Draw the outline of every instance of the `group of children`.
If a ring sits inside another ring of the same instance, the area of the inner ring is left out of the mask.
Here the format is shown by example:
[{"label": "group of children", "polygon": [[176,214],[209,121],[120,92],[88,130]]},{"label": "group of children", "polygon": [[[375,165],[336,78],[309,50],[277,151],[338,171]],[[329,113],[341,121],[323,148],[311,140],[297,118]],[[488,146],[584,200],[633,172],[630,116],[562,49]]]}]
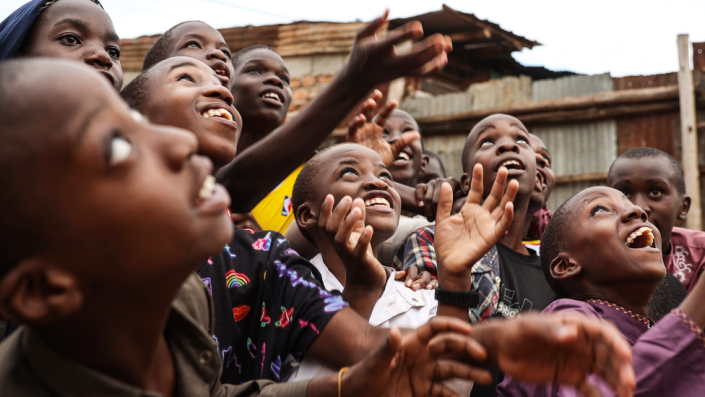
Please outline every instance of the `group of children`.
[{"label": "group of children", "polygon": [[[171,28],[148,50],[142,73],[123,88],[119,37],[99,0],[31,0],[0,23],[0,340],[0,391],[3,396],[105,395],[224,396],[446,396],[701,395],[705,389],[705,321],[703,267],[704,234],[674,226],[686,217],[690,204],[678,163],[666,153],[644,147],[623,154],[610,168],[607,186],[588,189],[571,198],[552,214],[545,205],[556,182],[547,146],[514,117],[498,114],[480,121],[469,133],[462,156],[464,174],[460,181],[447,177],[441,161],[425,149],[417,122],[393,102],[378,107],[383,96],[374,87],[402,76],[430,74],[444,67],[453,43],[439,34],[424,38],[421,23],[411,22],[378,38],[388,12],[359,31],[345,66],[324,92],[291,120],[285,122],[292,95],[286,62],[272,48],[256,45],[232,54],[220,32],[202,21],[186,21]],[[347,142],[315,152],[331,131],[352,113]],[[394,45],[417,40],[409,53],[396,54]],[[668,270],[679,282],[662,281]]]}]

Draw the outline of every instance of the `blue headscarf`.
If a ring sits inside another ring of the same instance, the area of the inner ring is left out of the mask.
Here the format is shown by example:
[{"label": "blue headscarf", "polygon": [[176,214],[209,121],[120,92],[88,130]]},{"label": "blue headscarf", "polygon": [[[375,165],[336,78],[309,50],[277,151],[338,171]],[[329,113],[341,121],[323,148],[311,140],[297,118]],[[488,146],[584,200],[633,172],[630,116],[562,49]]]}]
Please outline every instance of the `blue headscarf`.
[{"label": "blue headscarf", "polygon": [[46,0],[31,0],[19,8],[4,20],[0,24],[0,61],[15,57],[29,32],[32,25],[36,19],[42,6],[46,3]]}]

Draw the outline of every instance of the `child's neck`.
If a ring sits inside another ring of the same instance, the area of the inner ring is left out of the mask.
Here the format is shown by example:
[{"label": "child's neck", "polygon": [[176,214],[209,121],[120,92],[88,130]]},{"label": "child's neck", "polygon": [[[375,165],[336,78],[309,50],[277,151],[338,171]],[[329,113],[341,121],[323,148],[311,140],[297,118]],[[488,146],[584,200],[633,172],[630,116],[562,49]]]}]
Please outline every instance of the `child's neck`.
[{"label": "child's neck", "polygon": [[[263,128],[256,129],[250,128],[243,129],[240,135],[237,146],[237,153],[239,154],[251,146],[255,144],[264,138],[279,126],[273,126],[269,128],[262,125]],[[250,122],[245,122],[243,119],[243,125],[246,126],[248,125],[261,126],[262,123]]]},{"label": "child's neck", "polygon": [[613,303],[642,316],[648,317],[648,304],[659,283],[654,284],[638,283],[622,283],[618,285],[606,286],[597,286],[591,285],[581,288],[584,292],[574,295],[572,299],[585,301],[589,299],[599,299]]},{"label": "child's neck", "polygon": [[[94,297],[84,297],[84,307],[75,315],[58,323],[43,327],[36,327],[30,332],[61,355],[142,390],[153,391],[168,396],[173,395],[176,373],[173,360],[165,338],[164,333],[173,300],[181,287],[181,283],[176,282],[154,283],[154,288],[143,294],[131,290],[129,298],[112,294]],[[188,274],[183,276],[182,283]]]},{"label": "child's neck", "polygon": [[506,246],[517,252],[525,255],[529,255],[529,251],[524,246],[522,242],[525,234],[525,225],[527,222],[527,215],[530,202],[530,195],[524,196],[517,196],[514,201],[514,216],[513,221],[506,235],[500,239],[500,242]]}]

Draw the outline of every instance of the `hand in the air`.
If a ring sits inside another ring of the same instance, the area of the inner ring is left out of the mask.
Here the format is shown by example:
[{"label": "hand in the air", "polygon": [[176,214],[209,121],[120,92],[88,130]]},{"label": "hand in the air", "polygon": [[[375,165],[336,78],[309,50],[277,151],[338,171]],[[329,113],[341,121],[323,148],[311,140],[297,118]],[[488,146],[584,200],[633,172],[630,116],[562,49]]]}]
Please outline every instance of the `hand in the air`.
[{"label": "hand in the air", "polygon": [[417,204],[424,209],[424,215],[428,220],[432,222],[435,220],[437,208],[443,183],[448,183],[451,187],[454,199],[464,196],[460,182],[451,176],[447,178],[439,178],[432,180],[427,183],[421,183],[417,185],[415,195]]},{"label": "hand in the air", "polygon": [[373,150],[379,154],[382,159],[385,166],[389,167],[397,158],[402,149],[410,144],[415,140],[420,139],[420,134],[415,131],[408,131],[403,133],[400,138],[390,142],[385,141],[383,132],[388,118],[393,110],[397,107],[397,102],[393,101],[383,107],[375,117],[373,112],[382,96],[380,91],[375,90],[371,96],[363,103],[358,113],[349,123],[348,130],[347,141],[360,144]]}]

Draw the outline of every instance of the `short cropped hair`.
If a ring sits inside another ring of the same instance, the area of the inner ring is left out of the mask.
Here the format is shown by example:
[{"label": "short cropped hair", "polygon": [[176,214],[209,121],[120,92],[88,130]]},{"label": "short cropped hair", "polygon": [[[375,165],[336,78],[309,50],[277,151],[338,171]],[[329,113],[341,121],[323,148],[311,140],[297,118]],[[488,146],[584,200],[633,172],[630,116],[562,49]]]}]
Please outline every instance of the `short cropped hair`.
[{"label": "short cropped hair", "polygon": [[566,290],[552,277],[550,267],[551,263],[563,250],[568,239],[567,227],[572,218],[573,208],[572,202],[577,194],[566,201],[556,210],[548,224],[548,225],[541,238],[540,251],[540,259],[544,276],[551,288],[560,299],[566,297]]},{"label": "short cropped hair", "polygon": [[172,33],[174,29],[184,24],[194,22],[199,22],[203,23],[205,22],[193,20],[194,21],[186,21],[176,24],[159,37],[159,38],[150,49],[147,53],[143,62],[142,70],[144,71],[150,69],[151,67],[167,58],[167,51],[172,41]]},{"label": "short cropped hair", "polygon": [[130,107],[139,111],[146,100],[149,80],[149,69],[144,71],[131,81],[127,86],[123,88],[120,94]]},{"label": "short cropped hair", "polygon": [[232,63],[234,68],[237,66],[243,56],[248,53],[255,50],[262,49],[271,51],[278,55],[280,55],[274,49],[268,46],[264,45],[256,44],[258,45],[252,45],[245,48],[239,51],[232,56]]},{"label": "short cropped hair", "polygon": [[652,296],[647,306],[649,318],[657,322],[666,315],[673,309],[678,307],[686,297],[688,292],[684,285],[673,275],[667,272],[665,277],[661,282]]},{"label": "short cropped hair", "polygon": [[686,191],[683,171],[677,161],[669,154],[657,149],[646,147],[640,147],[626,152],[617,158],[610,167],[608,175],[608,179],[612,172],[612,169],[617,160],[622,159],[627,159],[636,160],[644,158],[666,158],[669,162],[671,168],[675,176],[673,183],[674,182],[680,195],[685,195]]}]

